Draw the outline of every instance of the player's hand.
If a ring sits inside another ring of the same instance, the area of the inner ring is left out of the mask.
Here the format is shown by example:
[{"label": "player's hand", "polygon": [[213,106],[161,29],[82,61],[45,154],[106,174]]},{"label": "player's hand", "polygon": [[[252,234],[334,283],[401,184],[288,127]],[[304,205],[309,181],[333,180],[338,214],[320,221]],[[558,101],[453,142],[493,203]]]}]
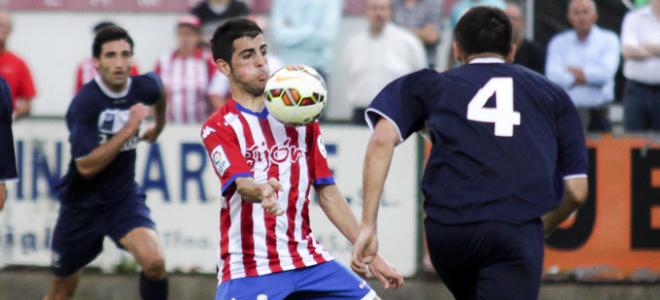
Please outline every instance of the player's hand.
[{"label": "player's hand", "polygon": [[284,214],[284,211],[281,207],[278,202],[277,192],[281,189],[281,186],[277,180],[271,177],[266,184],[261,185],[261,205],[269,214],[279,216]]},{"label": "player's hand", "polygon": [[399,272],[380,255],[378,253],[374,258],[369,266],[369,270],[383,285],[385,289],[393,288],[394,289],[400,288],[403,285],[404,281],[403,275]]},{"label": "player's hand", "polygon": [[377,254],[378,248],[378,241],[375,227],[367,226],[361,226],[360,231],[354,243],[353,247],[351,265],[352,270],[358,273],[364,273],[367,269],[368,266],[373,260]]},{"label": "player's hand", "polygon": [[131,106],[129,113],[129,117],[128,121],[125,126],[129,126],[130,129],[134,130],[138,130],[140,125],[145,118],[149,115],[149,108],[142,103],[138,103]]},{"label": "player's hand", "polygon": [[148,129],[140,136],[140,140],[146,141],[150,143],[154,143],[155,142],[162,131],[163,130],[162,126],[158,126],[155,124]]}]

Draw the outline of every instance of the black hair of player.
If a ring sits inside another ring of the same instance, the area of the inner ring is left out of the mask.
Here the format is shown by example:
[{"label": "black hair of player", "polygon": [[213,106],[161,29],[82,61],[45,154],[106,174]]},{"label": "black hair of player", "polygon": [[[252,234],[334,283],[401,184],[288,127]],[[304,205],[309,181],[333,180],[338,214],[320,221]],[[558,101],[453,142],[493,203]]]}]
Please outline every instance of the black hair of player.
[{"label": "black hair of player", "polygon": [[498,8],[486,6],[478,6],[472,8],[461,17],[456,26],[453,33],[455,40],[460,48],[467,56],[484,53],[496,53],[505,57],[510,53],[512,46],[512,26],[510,21],[506,14]]},{"label": "black hair of player", "polygon": [[211,42],[211,46],[214,60],[222,59],[231,65],[231,58],[234,51],[235,50],[233,45],[234,41],[243,37],[255,38],[257,36],[263,33],[260,27],[254,22],[245,18],[237,18],[229,20],[217,28],[213,35]]},{"label": "black hair of player", "polygon": [[116,26],[112,26],[103,29],[95,36],[92,48],[92,53],[95,58],[100,58],[101,53],[103,44],[114,41],[121,40],[125,40],[130,46],[130,50],[132,54],[133,52],[134,43],[127,31],[120,27]]},{"label": "black hair of player", "polygon": [[116,24],[110,21],[102,21],[94,25],[93,29],[92,27],[92,32],[95,34],[99,33],[102,30],[109,27],[116,26],[117,26]]}]

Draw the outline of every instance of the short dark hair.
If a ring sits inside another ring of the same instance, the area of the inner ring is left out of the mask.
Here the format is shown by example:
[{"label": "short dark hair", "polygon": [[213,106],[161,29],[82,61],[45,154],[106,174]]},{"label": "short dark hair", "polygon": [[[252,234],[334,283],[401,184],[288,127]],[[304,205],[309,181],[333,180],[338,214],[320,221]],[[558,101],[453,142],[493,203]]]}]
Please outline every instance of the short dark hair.
[{"label": "short dark hair", "polygon": [[99,58],[101,54],[103,44],[113,41],[120,40],[125,40],[130,46],[131,54],[133,51],[134,43],[127,31],[120,27],[116,26],[112,26],[103,29],[95,36],[92,48],[92,53],[95,58]]},{"label": "short dark hair", "polygon": [[92,32],[95,34],[99,33],[102,30],[109,27],[116,26],[117,26],[116,24],[110,21],[102,21],[94,25],[93,29],[92,27]]},{"label": "short dark hair", "polygon": [[461,50],[468,55],[483,53],[496,53],[504,56],[508,55],[511,50],[512,44],[512,26],[510,21],[506,14],[498,8],[485,6],[478,6],[472,8],[461,17],[454,30],[454,38]]},{"label": "short dark hair", "polygon": [[253,38],[263,33],[261,29],[255,22],[245,18],[237,18],[229,20],[217,28],[211,41],[211,46],[214,60],[222,59],[231,64],[231,58],[234,50],[233,43],[234,41],[243,37],[248,37]]}]

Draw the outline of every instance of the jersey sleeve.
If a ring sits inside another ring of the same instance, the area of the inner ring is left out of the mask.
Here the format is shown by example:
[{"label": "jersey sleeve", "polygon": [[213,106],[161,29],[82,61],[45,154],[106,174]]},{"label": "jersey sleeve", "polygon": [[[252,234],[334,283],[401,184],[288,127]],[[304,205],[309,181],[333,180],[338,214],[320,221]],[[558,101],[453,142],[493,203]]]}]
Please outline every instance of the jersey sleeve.
[{"label": "jersey sleeve", "polygon": [[13,180],[17,178],[17,172],[13,138],[11,124],[12,126],[12,100],[7,83],[2,79],[0,79],[0,142],[0,153],[4,153],[0,157],[0,184],[10,180]]},{"label": "jersey sleeve", "polygon": [[234,183],[237,178],[242,177],[253,177],[252,171],[241,152],[237,136],[233,130],[228,126],[218,123],[211,118],[203,127],[201,133],[201,138],[215,172],[221,183],[221,190],[223,195]]},{"label": "jersey sleeve", "polygon": [[36,93],[31,73],[26,63],[21,60],[21,79],[19,89],[16,93],[17,98],[25,100],[32,100],[33,97],[35,97]]},{"label": "jersey sleeve", "polygon": [[326,185],[335,184],[335,182],[327,161],[327,151],[320,130],[319,122],[317,121],[308,126],[307,144],[310,150],[308,158],[308,163],[310,175],[314,185]]},{"label": "jersey sleeve", "polygon": [[79,93],[73,100],[66,115],[66,121],[70,131],[69,140],[71,147],[72,159],[78,159],[88,155],[100,144],[100,134],[98,124],[99,110],[92,99],[84,98]]},{"label": "jersey sleeve", "polygon": [[375,126],[380,118],[385,118],[394,124],[399,134],[400,141],[402,142],[413,133],[423,128],[425,115],[422,94],[416,92],[419,83],[427,70],[423,70],[402,77],[388,84],[375,98],[370,104],[365,113],[366,122],[372,130]]},{"label": "jersey sleeve", "polygon": [[587,152],[583,130],[578,112],[570,98],[563,90],[556,88],[559,98],[558,105],[556,105],[558,150],[557,165],[558,170],[561,176],[565,179],[577,177],[586,177],[588,165]]},{"label": "jersey sleeve", "polygon": [[141,96],[144,103],[150,105],[155,103],[162,97],[163,85],[162,81],[158,75],[154,72],[150,72],[143,75],[133,77],[139,85],[140,96]]}]

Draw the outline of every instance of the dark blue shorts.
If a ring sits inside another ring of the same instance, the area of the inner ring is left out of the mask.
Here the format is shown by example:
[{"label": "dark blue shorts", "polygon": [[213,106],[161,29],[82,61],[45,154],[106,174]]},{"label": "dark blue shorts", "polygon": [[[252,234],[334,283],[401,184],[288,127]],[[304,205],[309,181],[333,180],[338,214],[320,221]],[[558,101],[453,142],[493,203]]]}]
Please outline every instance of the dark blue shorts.
[{"label": "dark blue shorts", "polygon": [[140,227],[155,228],[155,224],[150,217],[150,211],[145,203],[146,198],[143,193],[136,193],[124,201],[116,203],[113,207],[104,209],[88,208],[80,208],[65,204],[61,205],[57,222],[55,226],[51,244],[52,256],[52,273],[59,277],[65,277],[72,274],[95,259],[102,252],[104,236],[109,236],[119,248],[123,248],[119,242],[127,233],[136,228]]},{"label": "dark blue shorts", "polygon": [[542,222],[538,219],[519,225],[497,222],[485,222],[457,225],[444,225],[427,218],[425,224],[429,253],[433,264],[446,285],[457,300],[477,299],[502,300],[529,300],[538,298],[542,270],[544,237]]},{"label": "dark blue shorts", "polygon": [[218,286],[215,299],[220,300],[266,299],[271,300],[288,299],[286,300],[305,299],[327,300],[336,299],[373,299],[376,294],[365,281],[334,260],[310,267],[258,276],[234,279],[222,283]]}]

